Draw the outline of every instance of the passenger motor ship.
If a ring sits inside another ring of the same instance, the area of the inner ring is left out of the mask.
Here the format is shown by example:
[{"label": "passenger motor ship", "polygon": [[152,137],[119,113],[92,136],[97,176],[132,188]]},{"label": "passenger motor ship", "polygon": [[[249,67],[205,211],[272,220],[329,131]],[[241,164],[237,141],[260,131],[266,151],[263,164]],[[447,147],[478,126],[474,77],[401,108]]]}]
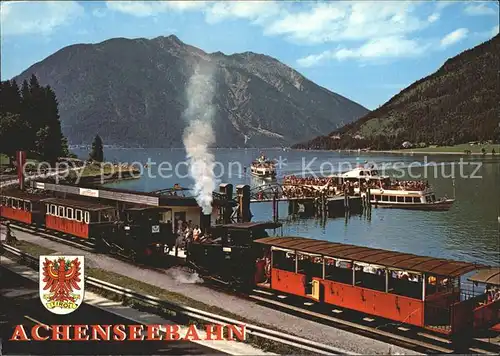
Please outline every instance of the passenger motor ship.
[{"label": "passenger motor ship", "polygon": [[[414,184],[409,186],[402,185],[397,181],[392,181],[389,176],[381,176],[376,169],[359,167],[355,169],[342,174],[331,176],[337,179],[339,184],[346,182],[359,182],[359,187],[354,187],[354,193],[363,196],[369,195],[370,203],[380,207],[389,208],[398,208],[416,210],[449,210],[453,204],[455,200],[444,197],[437,199],[434,190],[426,183],[414,181]],[[362,188],[365,182],[367,189]]]},{"label": "passenger motor ship", "polygon": [[252,162],[251,167],[251,175],[259,178],[266,179],[276,179],[276,174],[275,163],[267,158],[262,154],[258,159]]}]

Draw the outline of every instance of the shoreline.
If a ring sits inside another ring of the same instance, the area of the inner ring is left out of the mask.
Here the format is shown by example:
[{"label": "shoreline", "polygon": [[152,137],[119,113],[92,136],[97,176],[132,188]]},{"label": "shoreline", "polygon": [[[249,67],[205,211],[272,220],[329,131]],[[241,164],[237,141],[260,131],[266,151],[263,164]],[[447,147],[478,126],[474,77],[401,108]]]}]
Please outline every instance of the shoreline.
[{"label": "shoreline", "polygon": [[485,154],[478,152],[472,152],[468,154],[458,151],[417,151],[387,150],[371,150],[367,151],[349,150],[332,150],[310,149],[312,150],[304,149],[293,149],[294,151],[317,152],[323,152],[346,153],[350,153],[369,154],[373,153],[382,154],[410,155],[420,154],[421,155],[455,155],[472,156],[476,156],[495,157],[500,156],[500,151],[493,156],[490,151]]},{"label": "shoreline", "polygon": [[415,154],[434,155],[452,155],[475,156],[483,156],[487,157],[490,156],[495,157],[499,154],[492,155],[491,152],[486,152],[488,153],[484,154],[480,152],[472,152],[468,154],[464,153],[465,152],[443,151],[403,151],[400,150],[396,151],[367,151],[369,152],[389,154],[413,155]]}]

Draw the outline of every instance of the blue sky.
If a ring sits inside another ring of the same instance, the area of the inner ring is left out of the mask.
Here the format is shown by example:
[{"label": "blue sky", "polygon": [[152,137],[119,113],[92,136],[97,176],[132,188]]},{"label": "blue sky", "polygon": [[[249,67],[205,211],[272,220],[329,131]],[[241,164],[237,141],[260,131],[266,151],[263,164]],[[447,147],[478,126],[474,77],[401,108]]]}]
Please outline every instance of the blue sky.
[{"label": "blue sky", "polygon": [[372,110],[381,105],[406,86],[438,69],[446,59],[487,40],[498,33],[499,7],[497,2],[419,1],[350,1],[346,2],[296,1],[237,1],[218,2],[190,1],[150,2],[136,1],[80,2],[64,1],[56,2],[19,1],[15,2],[2,2],[1,14],[2,26],[2,80],[9,79],[63,47],[75,43],[97,43],[113,37],[150,38],[175,34],[183,41],[209,52],[221,51],[227,54],[248,51],[270,55],[291,66],[316,83],[353,100]]}]

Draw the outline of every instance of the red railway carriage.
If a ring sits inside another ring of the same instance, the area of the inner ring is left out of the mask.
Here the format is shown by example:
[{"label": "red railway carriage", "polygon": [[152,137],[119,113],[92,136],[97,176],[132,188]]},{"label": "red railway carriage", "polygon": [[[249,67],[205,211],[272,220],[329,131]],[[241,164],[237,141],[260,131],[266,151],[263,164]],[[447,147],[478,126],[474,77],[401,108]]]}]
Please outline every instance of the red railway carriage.
[{"label": "red railway carriage", "polygon": [[[471,263],[426,257],[391,251],[297,237],[267,237],[253,241],[264,248],[269,271],[266,276],[262,268],[257,269],[261,274],[255,278],[258,286],[314,300],[318,302],[330,304],[393,320],[426,328],[449,335],[471,331],[479,303],[485,297],[466,295],[461,287],[461,276],[478,269],[488,267]],[[488,315],[498,315],[498,304],[493,304],[488,307],[494,309]],[[482,321],[483,327],[494,322],[495,317]]]},{"label": "red railway carriage", "polygon": [[10,191],[2,192],[0,198],[0,216],[3,218],[29,224],[36,223],[40,212],[38,203],[42,197],[38,197],[19,190],[14,190]]},{"label": "red railway carriage", "polygon": [[483,328],[491,326],[493,331],[500,331],[500,267],[482,270],[480,271],[468,280],[474,283],[473,287],[483,283],[486,286],[485,293],[477,297],[477,306],[474,310],[474,328]]},{"label": "red railway carriage", "polygon": [[54,198],[43,199],[45,218],[45,228],[54,230],[85,239],[96,238],[102,234],[115,220],[116,209],[110,206],[82,201]]}]

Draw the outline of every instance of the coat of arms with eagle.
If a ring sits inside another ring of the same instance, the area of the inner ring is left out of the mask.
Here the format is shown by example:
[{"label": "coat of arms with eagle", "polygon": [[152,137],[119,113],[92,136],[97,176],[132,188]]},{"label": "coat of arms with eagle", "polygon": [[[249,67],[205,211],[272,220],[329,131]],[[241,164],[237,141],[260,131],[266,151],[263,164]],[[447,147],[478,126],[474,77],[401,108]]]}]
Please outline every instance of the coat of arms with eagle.
[{"label": "coat of arms with eagle", "polygon": [[44,306],[50,311],[56,314],[69,314],[78,308],[83,301],[84,293],[84,256],[40,256],[40,269],[39,273],[40,277],[40,298]]}]

